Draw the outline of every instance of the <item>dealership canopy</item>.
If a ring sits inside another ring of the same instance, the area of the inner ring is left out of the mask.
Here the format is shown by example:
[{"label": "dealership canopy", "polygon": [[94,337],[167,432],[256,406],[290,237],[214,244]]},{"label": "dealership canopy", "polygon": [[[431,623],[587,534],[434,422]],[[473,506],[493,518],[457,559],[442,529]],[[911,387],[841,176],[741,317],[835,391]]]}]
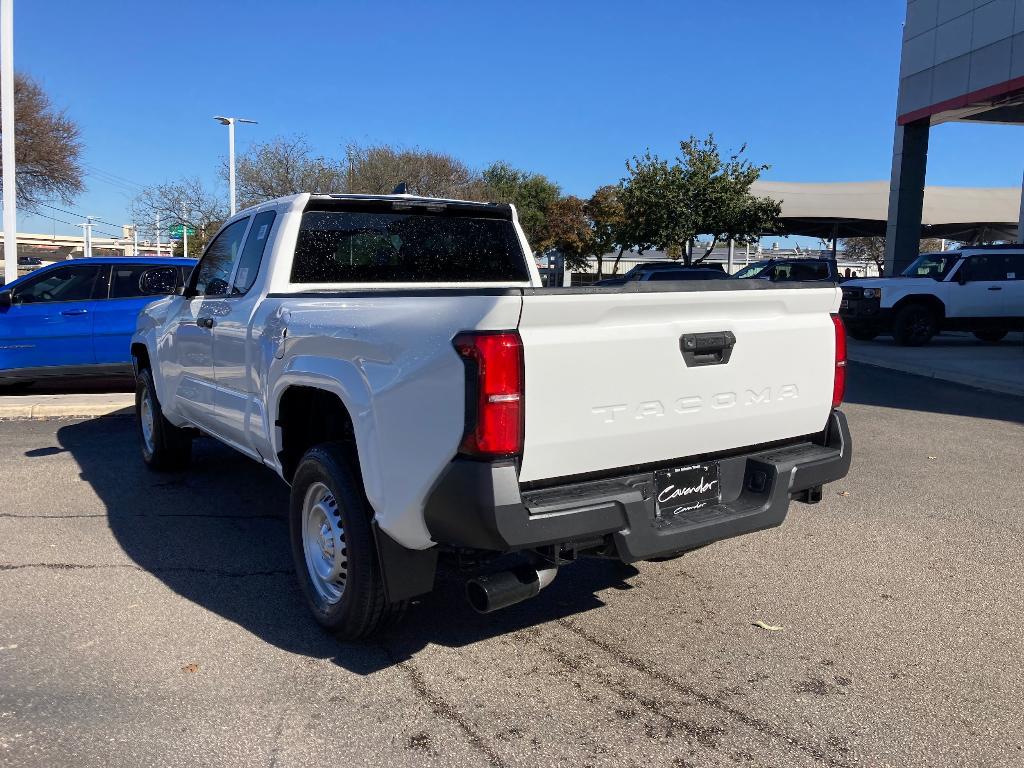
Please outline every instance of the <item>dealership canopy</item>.
[{"label": "dealership canopy", "polygon": [[[885,236],[889,203],[889,181],[830,183],[803,183],[758,181],[750,188],[753,194],[782,202],[782,234],[804,235],[826,239],[837,237]],[[921,237],[934,237],[970,242],[1001,240],[1016,240],[1021,199],[1021,188],[981,188],[930,186],[925,188]]]}]

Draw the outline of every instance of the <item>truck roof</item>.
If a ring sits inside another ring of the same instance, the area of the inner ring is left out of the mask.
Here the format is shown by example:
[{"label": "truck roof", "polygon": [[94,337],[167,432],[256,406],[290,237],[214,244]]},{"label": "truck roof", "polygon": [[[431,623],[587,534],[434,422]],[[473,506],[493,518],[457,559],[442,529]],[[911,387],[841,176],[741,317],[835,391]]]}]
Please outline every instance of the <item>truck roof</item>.
[{"label": "truck roof", "polygon": [[[511,205],[504,203],[464,200],[406,194],[388,194],[384,195],[345,193],[308,193],[308,203],[320,204],[334,202],[377,203],[390,203],[395,204],[408,203],[412,205],[428,206],[432,204],[450,206],[454,205],[464,209],[478,209],[482,211],[504,211],[511,210]],[[236,215],[268,206],[284,203],[292,203],[306,193],[293,194],[255,204],[239,211]]]}]

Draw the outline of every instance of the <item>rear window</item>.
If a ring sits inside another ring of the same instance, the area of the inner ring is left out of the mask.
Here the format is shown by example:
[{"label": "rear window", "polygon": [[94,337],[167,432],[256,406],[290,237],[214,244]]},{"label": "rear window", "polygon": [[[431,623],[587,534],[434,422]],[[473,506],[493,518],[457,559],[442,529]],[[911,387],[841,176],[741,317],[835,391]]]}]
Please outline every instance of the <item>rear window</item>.
[{"label": "rear window", "polygon": [[530,280],[525,261],[511,220],[429,212],[314,211],[304,212],[297,242],[291,277],[292,283],[456,282],[517,282]]}]

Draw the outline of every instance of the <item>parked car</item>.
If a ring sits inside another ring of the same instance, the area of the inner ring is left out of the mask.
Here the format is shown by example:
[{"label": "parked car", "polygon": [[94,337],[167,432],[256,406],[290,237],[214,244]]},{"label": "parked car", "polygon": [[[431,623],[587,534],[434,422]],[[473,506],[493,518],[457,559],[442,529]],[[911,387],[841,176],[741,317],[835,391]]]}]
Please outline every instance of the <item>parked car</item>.
[{"label": "parked car", "polygon": [[766,279],[774,282],[813,281],[840,282],[840,276],[836,262],[830,259],[810,258],[795,258],[791,259],[768,259],[751,264],[735,273],[732,277],[736,279]]},{"label": "parked car", "polygon": [[98,257],[65,261],[42,267],[8,284],[0,292],[0,386],[57,376],[132,374],[130,340],[136,324],[136,316],[147,303],[181,288],[196,263],[195,259],[159,258]]},{"label": "parked car", "polygon": [[483,613],[529,598],[552,581],[559,567],[585,554],[634,561],[673,557],[704,544],[782,524],[791,499],[816,502],[823,484],[845,476],[851,459],[850,435],[839,407],[845,383],[845,335],[837,315],[839,288],[822,283],[776,285],[767,281],[643,282],[589,289],[543,288],[513,206],[414,197],[299,194],[240,212],[212,239],[185,289],[144,308],[131,344],[137,377],[137,421],[143,461],[153,469],[181,469],[189,460],[193,436],[209,434],[277,472],[291,486],[289,535],[301,593],[319,623],[342,637],[364,637],[401,612],[408,599],[433,589],[438,552],[457,553],[463,563],[488,561],[501,553],[521,553],[521,565],[470,579],[466,597]]},{"label": "parked car", "polygon": [[43,264],[42,260],[37,257],[21,255],[19,255],[17,259],[17,264],[20,266],[39,266]]},{"label": "parked car", "polygon": [[941,330],[970,330],[980,341],[993,342],[1001,340],[1010,330],[1024,330],[1024,245],[1014,245],[967,247],[960,250],[921,254],[899,277],[850,280],[842,285],[843,299],[840,312],[852,337],[861,340],[870,340],[881,334],[891,333],[897,344],[911,346],[925,345]]},{"label": "parked car", "polygon": [[629,282],[657,281],[700,280],[715,280],[724,279],[728,276],[719,266],[686,266],[673,262],[649,262],[635,266],[621,276],[602,279],[593,284],[599,286],[607,286],[622,285]]}]

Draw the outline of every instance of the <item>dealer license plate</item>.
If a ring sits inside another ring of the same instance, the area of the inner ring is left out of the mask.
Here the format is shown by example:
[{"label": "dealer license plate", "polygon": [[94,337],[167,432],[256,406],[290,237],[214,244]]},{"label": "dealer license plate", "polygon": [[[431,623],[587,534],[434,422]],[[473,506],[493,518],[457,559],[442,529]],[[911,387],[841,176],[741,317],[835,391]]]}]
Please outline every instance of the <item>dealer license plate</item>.
[{"label": "dealer license plate", "polygon": [[657,513],[661,517],[669,517],[719,503],[721,496],[719,463],[715,462],[705,462],[684,467],[654,471]]}]

